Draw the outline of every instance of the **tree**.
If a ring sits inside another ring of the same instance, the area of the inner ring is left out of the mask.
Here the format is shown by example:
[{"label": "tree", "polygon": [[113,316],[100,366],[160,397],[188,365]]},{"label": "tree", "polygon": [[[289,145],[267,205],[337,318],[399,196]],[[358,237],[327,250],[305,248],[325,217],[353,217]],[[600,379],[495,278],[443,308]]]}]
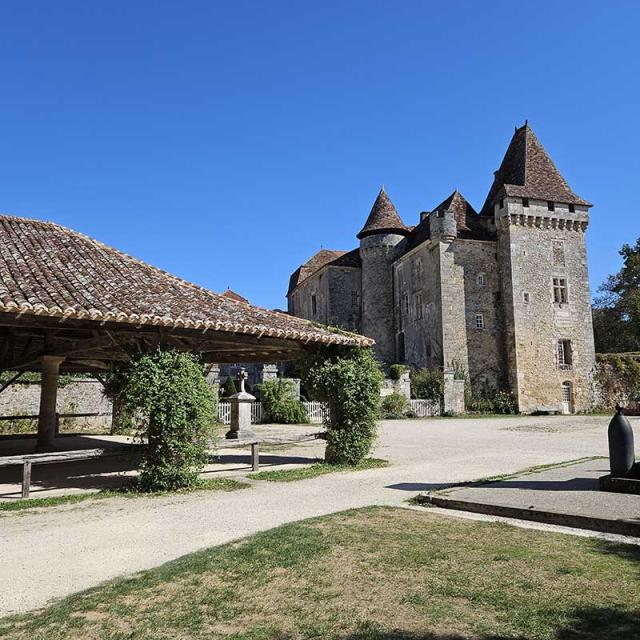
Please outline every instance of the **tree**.
[{"label": "tree", "polygon": [[623,259],[623,266],[617,274],[610,275],[599,289],[600,296],[595,300],[593,316],[596,351],[601,353],[639,351],[640,347],[640,237],[633,246],[625,243],[619,253]]},{"label": "tree", "polygon": [[238,388],[234,380],[231,376],[228,376],[223,387],[223,397],[227,398],[232,396],[239,392]]}]

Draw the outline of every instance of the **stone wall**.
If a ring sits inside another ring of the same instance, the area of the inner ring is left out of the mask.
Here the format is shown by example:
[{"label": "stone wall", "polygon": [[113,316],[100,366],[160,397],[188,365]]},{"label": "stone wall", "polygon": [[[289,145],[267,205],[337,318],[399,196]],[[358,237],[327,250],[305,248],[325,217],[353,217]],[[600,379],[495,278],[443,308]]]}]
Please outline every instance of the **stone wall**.
[{"label": "stone wall", "polygon": [[[101,416],[64,419],[64,426],[68,429],[90,426],[110,428],[111,416],[112,407],[111,403],[102,393],[103,386],[99,381],[91,379],[78,379],[59,387],[57,402],[57,412],[61,414],[72,413],[99,413]],[[0,415],[4,416],[21,415],[37,415],[39,410],[40,390],[40,384],[21,384],[17,383],[10,386],[0,394]]]},{"label": "stone wall", "polygon": [[[531,200],[526,208],[519,198],[505,198],[502,210],[497,204],[496,213],[498,221],[500,267],[503,278],[503,295],[508,365],[512,389],[517,398],[519,410],[523,412],[542,410],[562,411],[563,383],[569,383],[573,411],[589,410],[593,404],[593,377],[595,358],[585,240],[588,212],[586,207],[575,206],[575,211],[569,211],[568,205],[555,204],[555,211],[549,211],[546,202]],[[553,302],[553,277],[566,279],[569,300],[565,303]],[[558,360],[557,342],[561,340],[570,340],[571,364],[562,367]]]}]

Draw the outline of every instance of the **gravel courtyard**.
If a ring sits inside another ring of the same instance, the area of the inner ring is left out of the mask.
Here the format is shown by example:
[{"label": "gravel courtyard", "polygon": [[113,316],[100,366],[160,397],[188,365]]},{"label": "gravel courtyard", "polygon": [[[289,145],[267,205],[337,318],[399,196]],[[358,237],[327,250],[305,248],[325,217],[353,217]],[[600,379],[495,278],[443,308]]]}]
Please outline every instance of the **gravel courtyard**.
[{"label": "gravel courtyard", "polygon": [[[249,489],[231,493],[207,492],[165,497],[116,498],[0,515],[0,615],[40,607],[49,600],[93,586],[105,580],[155,566],[195,550],[231,541],[287,522],[367,505],[399,506],[414,494],[457,482],[521,470],[531,466],[607,454],[607,417],[583,416],[550,417],[512,417],[477,419],[432,419],[382,422],[374,456],[390,460],[390,467],[350,473],[338,473],[293,483],[257,482]],[[322,454],[320,442],[268,454],[301,458]],[[235,475],[249,474],[234,452],[230,459]],[[640,439],[640,418],[630,419]]]}]

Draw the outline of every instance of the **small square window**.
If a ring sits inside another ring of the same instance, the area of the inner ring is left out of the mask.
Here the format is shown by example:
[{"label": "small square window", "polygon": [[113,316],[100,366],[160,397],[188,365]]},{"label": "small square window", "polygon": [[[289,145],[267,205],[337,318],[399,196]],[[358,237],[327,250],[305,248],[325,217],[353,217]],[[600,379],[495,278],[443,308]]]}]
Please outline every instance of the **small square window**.
[{"label": "small square window", "polygon": [[524,208],[528,208],[529,206],[529,199],[527,198],[523,198],[522,200],[522,204]]},{"label": "small square window", "polygon": [[555,211],[555,203],[552,201],[548,201],[547,204],[548,210],[551,211]]},{"label": "small square window", "polygon": [[530,296],[529,292],[523,292],[523,303],[525,304],[529,304],[530,302]]},{"label": "small square window", "polygon": [[569,212],[574,213],[575,213],[575,205],[573,204],[569,204]]},{"label": "small square window", "polygon": [[479,313],[475,315],[475,325],[476,329],[484,329],[485,327],[484,318],[483,314]]}]

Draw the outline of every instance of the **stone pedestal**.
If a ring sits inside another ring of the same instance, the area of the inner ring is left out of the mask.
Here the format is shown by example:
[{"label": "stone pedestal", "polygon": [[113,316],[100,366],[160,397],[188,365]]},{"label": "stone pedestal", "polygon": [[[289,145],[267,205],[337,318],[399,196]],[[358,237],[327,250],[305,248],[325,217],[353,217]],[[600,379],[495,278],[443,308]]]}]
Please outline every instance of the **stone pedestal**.
[{"label": "stone pedestal", "polygon": [[226,439],[250,439],[256,436],[251,430],[251,408],[256,399],[254,396],[245,391],[245,381],[247,378],[246,370],[242,369],[239,374],[241,388],[240,392],[229,397],[230,407],[230,428],[226,435]]}]

